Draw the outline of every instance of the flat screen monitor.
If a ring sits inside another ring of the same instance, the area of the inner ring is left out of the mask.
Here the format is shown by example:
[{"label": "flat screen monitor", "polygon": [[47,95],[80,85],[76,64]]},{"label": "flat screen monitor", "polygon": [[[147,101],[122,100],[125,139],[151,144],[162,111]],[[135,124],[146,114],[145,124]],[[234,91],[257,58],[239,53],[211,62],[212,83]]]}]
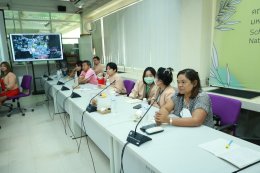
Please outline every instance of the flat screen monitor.
[{"label": "flat screen monitor", "polygon": [[61,34],[47,33],[49,34],[41,34],[37,33],[39,34],[10,34],[10,39],[12,51],[13,59],[15,61],[23,62],[26,61],[34,61],[53,60],[63,60],[62,43]]}]

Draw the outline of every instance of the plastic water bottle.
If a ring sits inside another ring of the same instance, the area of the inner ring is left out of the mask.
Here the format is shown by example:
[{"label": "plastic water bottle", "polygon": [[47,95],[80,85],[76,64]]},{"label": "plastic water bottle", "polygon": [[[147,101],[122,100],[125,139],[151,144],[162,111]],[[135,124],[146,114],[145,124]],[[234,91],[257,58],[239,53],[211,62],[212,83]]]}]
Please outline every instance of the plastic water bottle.
[{"label": "plastic water bottle", "polygon": [[61,77],[61,70],[57,70],[57,75],[58,81]]},{"label": "plastic water bottle", "polygon": [[78,78],[77,73],[75,73],[74,78],[74,85],[77,86],[78,86]]},{"label": "plastic water bottle", "polygon": [[115,91],[111,91],[110,95],[111,101],[111,112],[113,113],[117,113],[117,101],[116,92]]},{"label": "plastic water bottle", "polygon": [[110,84],[110,82],[109,77],[106,81],[106,86],[109,86]]},{"label": "plastic water bottle", "polygon": [[[142,105],[142,115],[143,117],[144,115],[148,109],[149,105],[148,106],[148,102],[146,98],[143,98]],[[144,119],[143,123],[145,123],[149,120],[149,116],[147,114],[146,117],[144,117]]]},{"label": "plastic water bottle", "polygon": [[148,103],[146,98],[143,98],[142,105],[143,114],[147,111],[148,107]]}]

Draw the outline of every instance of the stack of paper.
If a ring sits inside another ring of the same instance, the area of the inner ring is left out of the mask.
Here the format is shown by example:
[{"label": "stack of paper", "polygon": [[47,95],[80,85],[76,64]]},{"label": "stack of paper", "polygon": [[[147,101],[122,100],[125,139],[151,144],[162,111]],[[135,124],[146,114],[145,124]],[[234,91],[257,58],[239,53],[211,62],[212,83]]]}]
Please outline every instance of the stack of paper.
[{"label": "stack of paper", "polygon": [[228,148],[226,147],[229,142],[228,140],[222,139],[221,138],[202,144],[200,144],[199,147],[211,153],[212,153],[218,157],[223,159],[231,163],[239,168],[241,168],[248,165],[260,160],[260,152],[258,152],[254,150],[248,148],[242,147],[233,142]]}]

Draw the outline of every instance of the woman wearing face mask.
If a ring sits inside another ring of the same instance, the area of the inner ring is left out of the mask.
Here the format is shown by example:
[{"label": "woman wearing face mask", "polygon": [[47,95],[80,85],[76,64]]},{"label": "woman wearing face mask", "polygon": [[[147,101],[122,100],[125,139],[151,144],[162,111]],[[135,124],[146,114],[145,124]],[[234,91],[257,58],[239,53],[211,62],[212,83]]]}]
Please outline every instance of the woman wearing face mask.
[{"label": "woman wearing face mask", "polygon": [[152,99],[151,103],[155,103],[153,105],[160,108],[162,106],[166,104],[167,100],[168,100],[173,96],[175,92],[174,88],[170,85],[173,79],[173,75],[172,73],[173,69],[171,68],[166,68],[160,67],[157,72],[156,74],[155,81],[156,86],[157,84],[158,89],[156,94]]},{"label": "woman wearing face mask", "polygon": [[143,75],[143,80],[141,80],[137,81],[129,96],[129,97],[134,98],[141,99],[145,98],[150,102],[152,98],[153,97],[155,96],[157,89],[157,88],[154,83],[154,80],[156,73],[155,69],[152,67],[148,67],[144,70]]},{"label": "woman wearing face mask", "polygon": [[118,75],[117,70],[117,65],[115,63],[111,62],[110,62],[106,65],[106,69],[107,73],[106,79],[109,80],[110,84],[113,83],[111,86],[113,89],[114,87],[115,92],[119,93],[120,94],[124,94],[126,93],[126,89],[123,82],[123,79]]},{"label": "woman wearing face mask", "polygon": [[4,102],[4,101],[8,99],[8,97],[14,96],[19,94],[19,89],[16,76],[15,74],[11,72],[11,68],[8,62],[2,62],[1,65],[1,76],[0,81],[2,90],[0,94],[0,105],[1,107]]},{"label": "woman wearing face mask", "polygon": [[[211,101],[207,93],[203,92],[201,89],[200,79],[198,74],[195,70],[191,69],[184,69],[178,73],[177,77],[178,87],[178,92],[169,100],[168,100],[166,104],[160,108],[159,112],[156,113],[155,120],[158,125],[164,123],[168,123],[169,125],[180,126],[191,126],[189,127],[199,126],[203,124],[210,127],[213,127],[213,115],[211,105]],[[174,118],[170,117],[169,115],[171,111],[178,117]]]}]

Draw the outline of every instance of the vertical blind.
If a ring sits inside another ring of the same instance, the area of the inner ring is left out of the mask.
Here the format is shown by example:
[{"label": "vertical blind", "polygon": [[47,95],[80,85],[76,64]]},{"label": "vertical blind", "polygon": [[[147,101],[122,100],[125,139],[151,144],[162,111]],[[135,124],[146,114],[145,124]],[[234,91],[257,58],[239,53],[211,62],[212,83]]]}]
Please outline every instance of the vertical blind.
[{"label": "vertical blind", "polygon": [[1,22],[0,29],[0,62],[5,61],[9,61],[9,58],[7,44],[6,36],[5,27],[4,14],[3,10],[0,10],[0,24]]},{"label": "vertical blind", "polygon": [[[127,67],[140,68],[144,68],[148,66],[152,66],[157,69],[159,67],[171,67],[175,69],[179,69],[180,63],[180,27],[181,23],[180,18],[180,12],[181,0],[162,0],[158,1],[150,0],[143,0],[143,1],[111,14],[102,18],[103,22],[103,26],[100,20],[95,21],[96,30],[93,34],[93,44],[97,54],[102,54],[102,56],[106,62],[112,61],[120,65]],[[103,33],[104,37],[101,37],[101,33],[98,29],[103,27]],[[101,52],[102,48],[102,38],[104,42],[104,51]]]}]

